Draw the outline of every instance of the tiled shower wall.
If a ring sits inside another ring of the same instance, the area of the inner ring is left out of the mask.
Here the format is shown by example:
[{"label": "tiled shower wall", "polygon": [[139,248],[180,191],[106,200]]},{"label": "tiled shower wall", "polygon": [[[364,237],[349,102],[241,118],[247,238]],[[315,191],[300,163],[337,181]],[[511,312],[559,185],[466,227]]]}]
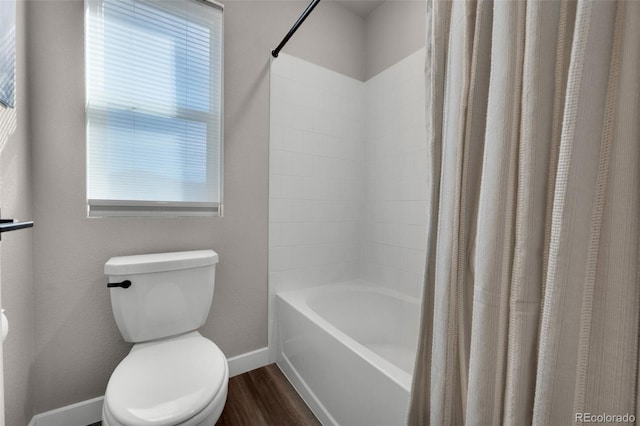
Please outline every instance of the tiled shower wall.
[{"label": "tiled shower wall", "polygon": [[274,329],[274,297],[277,292],[355,279],[360,276],[361,245],[361,214],[363,187],[362,177],[363,123],[363,82],[282,53],[271,65],[269,224],[269,337],[271,357],[275,361]]},{"label": "tiled shower wall", "polygon": [[363,168],[364,175],[362,251],[362,279],[389,287],[413,297],[420,297],[424,270],[426,238],[427,191],[426,146],[426,124],[424,78],[424,49],[420,49],[364,83],[365,138]]},{"label": "tiled shower wall", "polygon": [[[269,245],[269,280],[270,304],[276,292],[361,278],[418,297],[420,292],[426,235],[426,148],[423,63],[423,48],[364,83],[291,56],[283,54],[271,64],[270,204]],[[274,309],[269,309],[272,322]]]},{"label": "tiled shower wall", "polygon": [[353,279],[359,277],[361,245],[360,231],[361,203],[363,191],[362,175],[363,83],[359,81],[288,55],[283,54],[272,63],[271,74],[270,202],[269,249],[269,283],[271,294],[279,291]]}]

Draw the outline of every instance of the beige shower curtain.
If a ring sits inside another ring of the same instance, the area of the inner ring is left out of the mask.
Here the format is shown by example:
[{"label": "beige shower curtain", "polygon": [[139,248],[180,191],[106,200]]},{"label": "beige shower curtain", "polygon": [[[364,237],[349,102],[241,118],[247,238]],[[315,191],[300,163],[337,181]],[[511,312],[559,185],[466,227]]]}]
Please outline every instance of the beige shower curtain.
[{"label": "beige shower curtain", "polygon": [[638,415],[638,347],[640,294],[640,0],[517,1],[428,0],[426,67],[431,178],[428,251],[421,330],[409,418],[410,425],[564,425],[580,423],[579,415]]}]

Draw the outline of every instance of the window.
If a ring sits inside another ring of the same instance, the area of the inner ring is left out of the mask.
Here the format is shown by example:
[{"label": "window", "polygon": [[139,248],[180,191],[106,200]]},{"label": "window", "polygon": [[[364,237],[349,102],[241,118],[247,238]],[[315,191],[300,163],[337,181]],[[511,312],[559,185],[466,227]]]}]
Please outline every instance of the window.
[{"label": "window", "polygon": [[223,31],[222,6],[212,2],[196,0],[86,0],[86,37],[87,190],[89,216],[148,216],[217,215],[221,214],[222,148],[223,121],[222,100],[222,43]]}]

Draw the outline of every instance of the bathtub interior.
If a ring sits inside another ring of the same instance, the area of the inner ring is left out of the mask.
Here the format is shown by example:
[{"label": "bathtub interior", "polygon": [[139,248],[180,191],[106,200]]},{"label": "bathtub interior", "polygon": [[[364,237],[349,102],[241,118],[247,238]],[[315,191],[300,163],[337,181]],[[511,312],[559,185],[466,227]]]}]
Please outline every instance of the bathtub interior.
[{"label": "bathtub interior", "polygon": [[409,374],[413,372],[417,342],[418,328],[419,304],[417,300],[361,280],[357,280],[330,286],[326,286],[308,299],[309,308],[346,335]]}]

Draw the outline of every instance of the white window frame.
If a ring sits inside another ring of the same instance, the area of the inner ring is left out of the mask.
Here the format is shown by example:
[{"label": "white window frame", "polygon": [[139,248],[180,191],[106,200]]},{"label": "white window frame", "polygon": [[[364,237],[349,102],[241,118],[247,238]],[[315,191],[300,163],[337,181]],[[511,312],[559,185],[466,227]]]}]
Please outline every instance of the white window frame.
[{"label": "white window frame", "polygon": [[[220,84],[220,118],[219,175],[218,183],[219,189],[219,202],[187,202],[165,201],[131,200],[111,200],[87,198],[87,218],[127,217],[191,217],[195,216],[212,217],[223,217],[224,175],[224,36],[224,5],[214,0],[186,0],[204,4],[209,7],[216,7],[222,12],[221,27],[221,44],[220,53],[221,57]],[[88,109],[88,102],[85,103],[85,128],[88,129],[89,114]],[[92,0],[85,0],[85,18],[89,12]],[[87,169],[87,187],[84,194],[88,195],[88,169],[89,165],[88,157],[85,162]],[[85,50],[87,45],[87,30],[85,21]],[[85,91],[85,99],[88,101],[88,91]],[[88,155],[88,137],[85,142]],[[85,58],[85,67],[89,66]]]}]

